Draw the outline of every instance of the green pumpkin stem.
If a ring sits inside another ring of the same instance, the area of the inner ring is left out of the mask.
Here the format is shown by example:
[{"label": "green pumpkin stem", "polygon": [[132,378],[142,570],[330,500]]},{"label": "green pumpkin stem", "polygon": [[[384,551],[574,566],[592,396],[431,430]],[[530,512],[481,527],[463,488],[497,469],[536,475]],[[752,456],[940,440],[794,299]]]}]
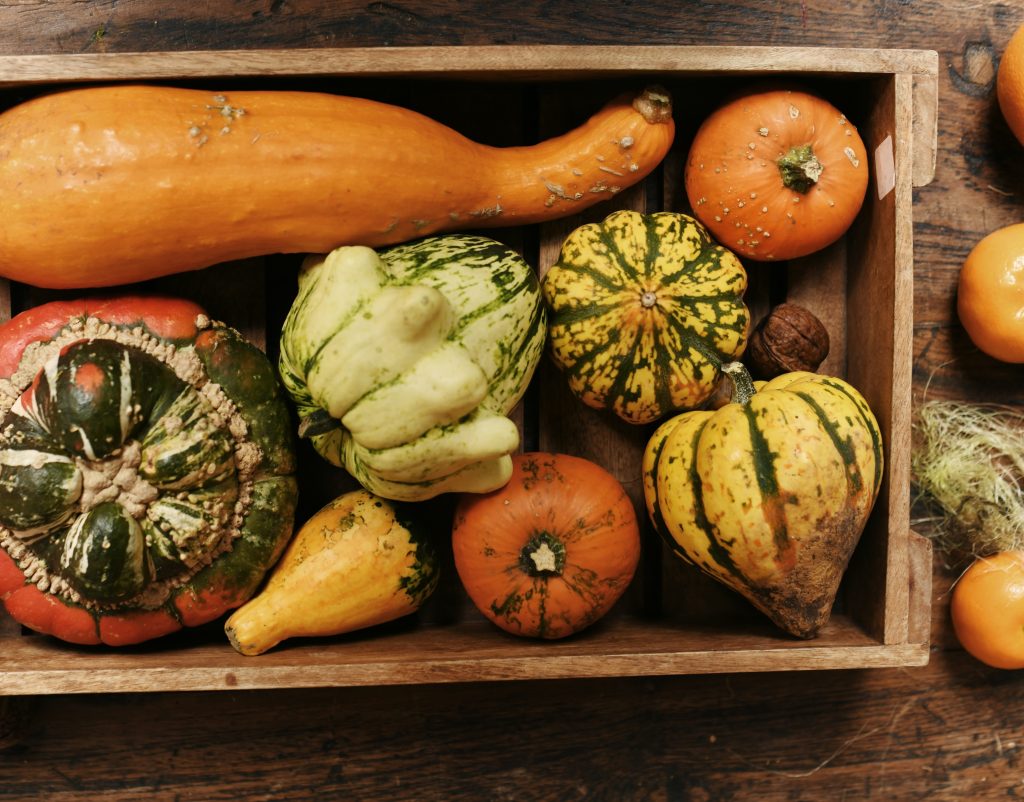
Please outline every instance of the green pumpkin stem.
[{"label": "green pumpkin stem", "polygon": [[757,391],[752,379],[746,368],[739,362],[734,361],[722,365],[721,370],[729,376],[733,384],[733,390],[731,398],[731,403],[747,404]]},{"label": "green pumpkin stem", "polygon": [[533,535],[521,550],[519,561],[520,568],[527,574],[534,577],[560,575],[564,569],[566,558],[566,551],[564,543],[546,531],[542,531]]},{"label": "green pumpkin stem", "polygon": [[810,144],[800,146],[795,146],[777,160],[777,165],[781,174],[783,185],[805,195],[817,182],[824,168],[814,153]]}]

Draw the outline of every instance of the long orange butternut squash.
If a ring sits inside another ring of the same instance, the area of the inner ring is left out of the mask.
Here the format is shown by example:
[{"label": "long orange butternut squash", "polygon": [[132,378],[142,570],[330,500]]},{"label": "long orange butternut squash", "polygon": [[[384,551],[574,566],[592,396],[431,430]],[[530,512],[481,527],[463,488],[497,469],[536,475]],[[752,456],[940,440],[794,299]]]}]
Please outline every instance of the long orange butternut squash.
[{"label": "long orange butternut squash", "polygon": [[575,213],[642,179],[662,160],[675,135],[669,99],[660,89],[614,100],[576,130],[532,146],[497,148],[481,145],[416,112],[369,100],[315,93],[269,91],[225,92],[138,85],[119,85],[61,91],[23,103],[0,115],[0,183],[5,197],[0,222],[0,274],[17,281],[54,288],[104,286],[132,282],[262,254],[329,251],[342,244],[387,245],[442,231],[532,223]]}]

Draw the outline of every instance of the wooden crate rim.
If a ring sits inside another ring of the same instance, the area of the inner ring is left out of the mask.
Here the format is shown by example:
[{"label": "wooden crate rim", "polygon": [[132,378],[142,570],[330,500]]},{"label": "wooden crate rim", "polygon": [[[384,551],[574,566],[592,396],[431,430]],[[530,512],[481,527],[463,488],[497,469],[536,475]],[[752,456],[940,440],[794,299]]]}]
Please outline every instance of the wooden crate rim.
[{"label": "wooden crate rim", "polygon": [[801,72],[871,74],[902,73],[925,76],[938,76],[938,52],[925,50],[814,47],[642,45],[489,45],[485,46],[450,46],[180,51],[0,56],[0,84],[72,81],[275,75],[323,75],[354,73],[370,76],[475,77],[500,73],[501,78],[548,78],[585,73],[596,75],[649,72],[699,73],[712,71],[724,74]]}]

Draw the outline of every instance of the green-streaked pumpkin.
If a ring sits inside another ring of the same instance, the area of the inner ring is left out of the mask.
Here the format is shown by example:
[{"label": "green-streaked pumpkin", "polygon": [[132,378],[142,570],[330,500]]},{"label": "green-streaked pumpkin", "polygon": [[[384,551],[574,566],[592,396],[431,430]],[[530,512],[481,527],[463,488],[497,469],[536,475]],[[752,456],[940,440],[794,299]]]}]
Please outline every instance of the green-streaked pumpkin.
[{"label": "green-streaked pumpkin", "polygon": [[13,617],[28,627],[76,643],[121,645],[135,643],[209,621],[247,600],[290,537],[297,491],[290,419],[273,369],[263,353],[228,326],[211,322],[197,305],[176,299],[127,297],[105,301],[56,302],[31,309],[0,327],[0,570],[0,597]]},{"label": "green-streaked pumpkin", "polygon": [[804,372],[785,373],[755,390],[743,366],[733,363],[724,367],[737,385],[733,401],[715,411],[693,411],[673,417],[658,427],[649,441],[643,459],[644,496],[653,523],[677,555],[743,595],[783,630],[800,637],[813,637],[828,620],[840,581],[878,495],[883,471],[883,443],[877,422],[862,394],[842,379]]},{"label": "green-streaked pumpkin", "polygon": [[519,446],[519,429],[507,416],[523,394],[544,350],[545,314],[536,275],[522,257],[502,243],[480,236],[453,235],[428,238],[378,253],[367,247],[349,246],[306,261],[299,275],[299,290],[282,329],[279,367],[282,381],[296,403],[302,431],[325,460],[347,469],[367,490],[390,500],[421,501],[445,492],[487,492],[503,485],[511,477],[511,455]]},{"label": "green-streaked pumpkin", "polygon": [[559,259],[544,276],[542,290],[549,312],[549,347],[555,362],[566,373],[571,391],[590,407],[610,410],[629,423],[646,424],[675,411],[697,407],[715,390],[720,365],[743,354],[750,318],[742,297],[747,284],[745,269],[732,253],[714,242],[701,224],[685,214],[662,212],[646,215],[631,211],[617,211],[598,223],[584,224],[564,241]]}]

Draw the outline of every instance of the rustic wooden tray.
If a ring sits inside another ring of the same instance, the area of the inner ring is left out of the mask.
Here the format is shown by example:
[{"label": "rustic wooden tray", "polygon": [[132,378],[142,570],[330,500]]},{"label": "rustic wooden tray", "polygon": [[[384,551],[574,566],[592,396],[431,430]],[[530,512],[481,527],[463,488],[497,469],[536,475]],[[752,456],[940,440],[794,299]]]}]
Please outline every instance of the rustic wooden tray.
[{"label": "rustic wooden tray", "polygon": [[[68,55],[0,57],[0,108],[51,88],[80,82],[163,81],[221,87],[280,86],[363,95],[416,108],[481,141],[497,145],[527,143],[577,124],[619,90],[657,81],[672,91],[678,130],[676,145],[662,167],[642,184],[576,217],[536,227],[485,232],[518,248],[541,272],[554,260],[565,234],[585,220],[600,219],[615,208],[687,210],[681,180],[686,149],[699,122],[728,91],[767,77],[798,81],[829,97],[857,125],[874,160],[867,202],[850,232],[827,251],[785,264],[747,264],[751,285],[747,297],[754,319],[785,298],[815,310],[832,334],[832,351],[822,371],[844,376],[862,391],[877,414],[885,439],[887,462],[881,494],[842,586],[831,621],[816,640],[800,641],[784,636],[744,602],[670,556],[647,530],[642,566],[631,589],[607,618],[578,636],[550,644],[509,637],[485,621],[468,602],[450,565],[441,587],[421,613],[390,625],[342,637],[290,642],[260,658],[242,658],[230,648],[218,623],[131,649],[79,648],[28,632],[0,614],[0,695],[328,686],[924,665],[928,660],[931,546],[909,530],[912,300],[912,187],[927,184],[934,173],[937,54],[927,51],[705,47],[553,47],[549,46]],[[632,427],[585,408],[570,396],[558,372],[545,362],[518,411],[525,448],[572,452],[603,464],[625,484],[642,514],[639,461],[651,427]],[[141,289],[187,295],[276,354],[277,332],[294,291],[297,257],[272,256],[151,282]],[[301,518],[353,484],[306,448],[301,453]],[[3,285],[0,312],[7,315],[50,299],[81,294]]]}]

